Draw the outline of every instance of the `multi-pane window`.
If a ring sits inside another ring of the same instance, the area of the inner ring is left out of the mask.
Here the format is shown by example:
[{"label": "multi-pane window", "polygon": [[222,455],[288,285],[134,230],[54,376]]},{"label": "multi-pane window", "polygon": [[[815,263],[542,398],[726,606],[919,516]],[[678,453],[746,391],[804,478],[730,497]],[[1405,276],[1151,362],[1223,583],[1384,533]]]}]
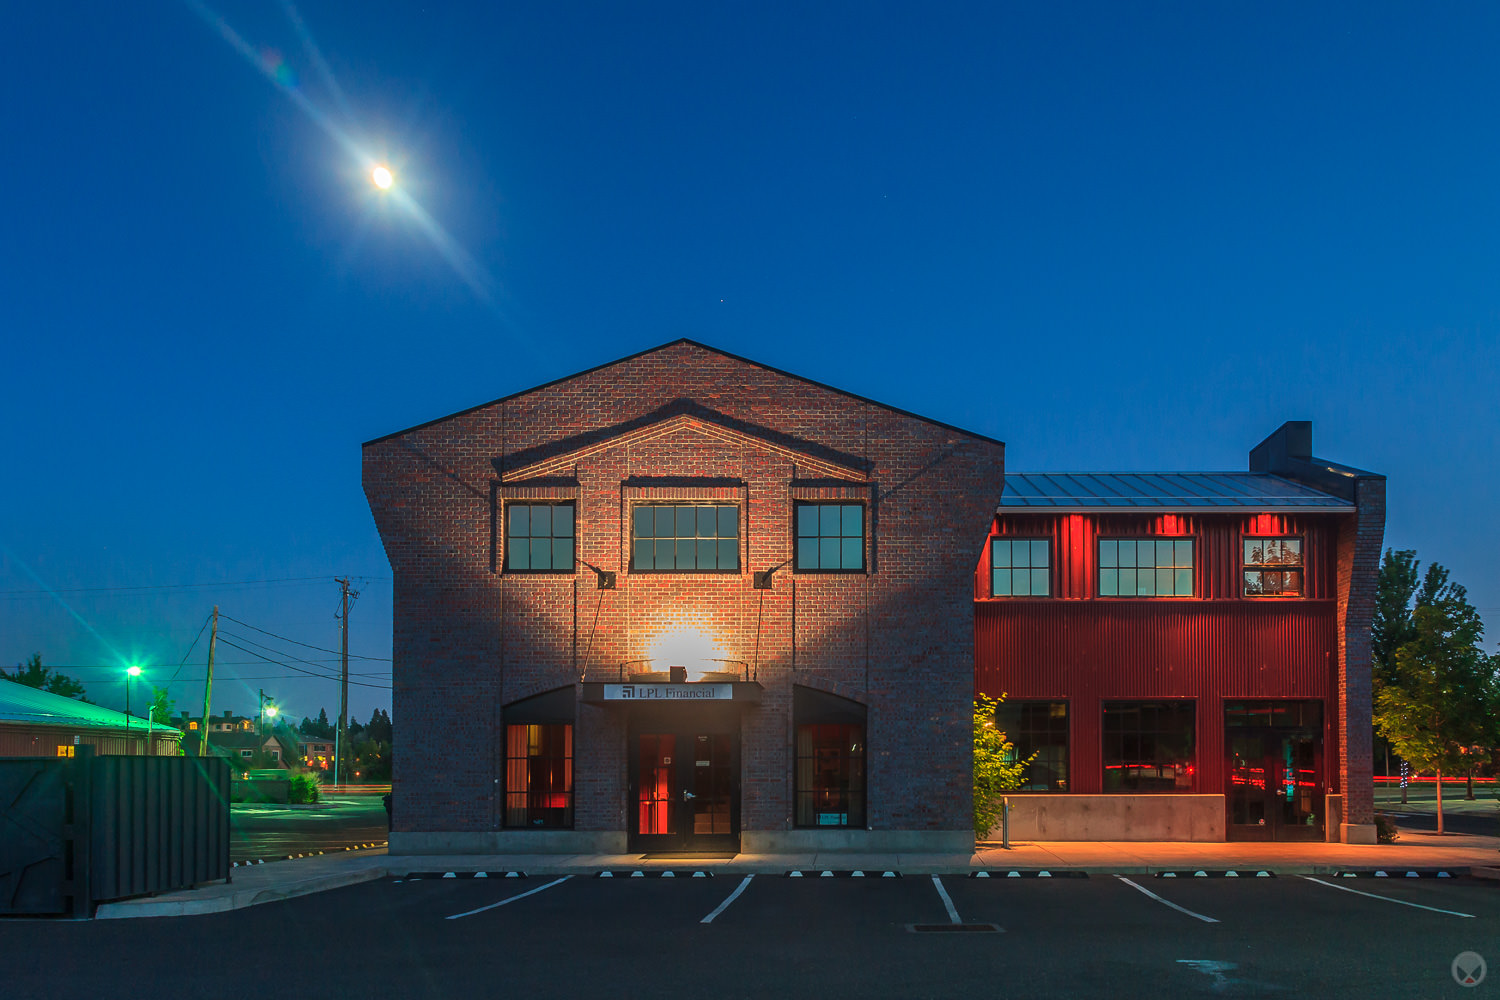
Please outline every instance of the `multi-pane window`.
[{"label": "multi-pane window", "polygon": [[996,724],[1013,746],[1013,760],[1031,760],[1024,771],[1018,791],[1068,792],[1068,715],[1066,702],[1038,701],[1004,701],[996,710]]},{"label": "multi-pane window", "polygon": [[1146,538],[1142,539],[1100,539],[1099,544],[1099,592],[1101,596],[1193,596],[1194,542],[1189,538]]},{"label": "multi-pane window", "polygon": [[547,571],[570,572],[574,570],[575,520],[573,503],[511,503],[507,505],[505,570],[510,571]]},{"label": "multi-pane window", "polygon": [[1050,541],[1045,539],[1024,539],[998,538],[991,541],[992,596],[1050,596]]},{"label": "multi-pane window", "polygon": [[864,507],[859,504],[833,504],[801,503],[796,506],[796,570],[853,571],[864,570]]},{"label": "multi-pane window", "polygon": [[1103,703],[1103,733],[1104,791],[1109,792],[1192,792],[1194,785],[1195,705],[1190,701],[1108,701]]},{"label": "multi-pane window", "polygon": [[844,827],[863,828],[865,824],[865,762],[864,727],[856,724],[798,724],[796,742],[796,825],[803,827]]},{"label": "multi-pane window", "polygon": [[635,507],[633,513],[633,538],[631,567],[633,571],[657,571],[722,572],[739,570],[739,508],[735,505],[665,505],[643,504]]},{"label": "multi-pane window", "polygon": [[505,826],[518,828],[570,828],[573,823],[573,726],[566,724],[506,725],[506,745]]},{"label": "multi-pane window", "polygon": [[1304,592],[1304,571],[1301,539],[1297,537],[1273,537],[1243,538],[1244,596],[1302,596]]}]

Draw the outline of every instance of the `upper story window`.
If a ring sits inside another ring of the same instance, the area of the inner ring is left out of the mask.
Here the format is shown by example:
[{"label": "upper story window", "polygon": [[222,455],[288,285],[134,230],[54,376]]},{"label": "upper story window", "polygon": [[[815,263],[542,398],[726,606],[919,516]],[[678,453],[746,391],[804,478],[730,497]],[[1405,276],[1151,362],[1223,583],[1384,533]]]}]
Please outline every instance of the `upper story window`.
[{"label": "upper story window", "polygon": [[737,572],[739,568],[739,509],[737,505],[665,505],[644,504],[634,507],[631,571],[660,572]]},{"label": "upper story window", "polygon": [[1194,543],[1192,539],[1145,538],[1141,539],[1100,539],[1099,544],[1099,592],[1101,596],[1193,596]]},{"label": "upper story window", "polygon": [[1050,596],[1050,541],[1046,539],[1028,539],[998,538],[991,541],[992,596]]},{"label": "upper story window", "polygon": [[532,572],[574,572],[575,522],[573,503],[513,503],[507,505],[505,570],[509,571]]},{"label": "upper story window", "polygon": [[858,504],[816,503],[798,503],[796,507],[796,529],[795,568],[799,571],[862,571],[865,565],[864,507]]},{"label": "upper story window", "polygon": [[1304,596],[1304,571],[1301,539],[1297,537],[1251,538],[1243,538],[1243,557],[1244,595],[1248,597],[1259,596]]}]

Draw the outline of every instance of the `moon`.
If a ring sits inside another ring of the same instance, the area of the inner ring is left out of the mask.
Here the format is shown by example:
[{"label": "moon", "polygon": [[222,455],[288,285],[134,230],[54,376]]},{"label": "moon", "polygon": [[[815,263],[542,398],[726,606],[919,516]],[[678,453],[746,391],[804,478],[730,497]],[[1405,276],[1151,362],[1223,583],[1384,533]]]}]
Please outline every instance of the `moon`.
[{"label": "moon", "polygon": [[376,166],[373,170],[371,176],[373,183],[382,190],[388,189],[392,186],[394,178],[390,170],[384,166]]}]

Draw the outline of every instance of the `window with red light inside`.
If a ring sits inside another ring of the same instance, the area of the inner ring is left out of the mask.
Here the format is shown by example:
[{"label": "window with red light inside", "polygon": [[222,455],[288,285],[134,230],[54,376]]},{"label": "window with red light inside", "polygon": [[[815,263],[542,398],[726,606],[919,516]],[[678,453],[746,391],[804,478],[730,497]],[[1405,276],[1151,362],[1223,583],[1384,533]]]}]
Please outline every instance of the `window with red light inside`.
[{"label": "window with red light inside", "polygon": [[573,727],[569,724],[506,725],[506,747],[505,826],[515,828],[571,828],[573,824]]},{"label": "window with red light inside", "polygon": [[1245,537],[1243,541],[1243,567],[1244,593],[1247,597],[1270,596],[1304,596],[1304,573],[1301,537]]},{"label": "window with red light inside", "polygon": [[1185,701],[1106,701],[1103,705],[1103,787],[1105,792],[1193,792],[1195,777],[1195,703]]}]

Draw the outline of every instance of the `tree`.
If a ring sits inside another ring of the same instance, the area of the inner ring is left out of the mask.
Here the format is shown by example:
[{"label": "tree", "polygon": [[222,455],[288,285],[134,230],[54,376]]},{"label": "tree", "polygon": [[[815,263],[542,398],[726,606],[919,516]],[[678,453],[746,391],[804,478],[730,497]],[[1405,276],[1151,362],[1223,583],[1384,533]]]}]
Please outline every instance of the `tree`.
[{"label": "tree", "polygon": [[304,716],[299,727],[301,733],[307,736],[316,737],[324,739],[333,739],[335,735],[335,728],[329,721],[326,709],[320,709],[319,718],[315,721]]},{"label": "tree", "polygon": [[152,723],[170,725],[175,704],[175,699],[169,698],[168,688],[151,685],[152,699],[150,705],[149,719]]},{"label": "tree", "polygon": [[996,712],[1005,697],[995,698],[979,695],[973,703],[973,817],[976,839],[986,838],[1002,817],[1002,793],[1020,787],[1026,769],[1034,758],[1035,754],[1023,760],[1017,758],[1015,748],[998,726]]},{"label": "tree", "polygon": [[12,674],[0,669],[0,677],[51,693],[87,702],[84,685],[73,678],[43,666],[40,652],[36,653],[24,665],[18,664]]},{"label": "tree", "polygon": [[372,714],[370,721],[363,731],[366,738],[388,744],[393,741],[392,725],[388,714],[377,707]]},{"label": "tree", "polygon": [[[1377,579],[1376,600],[1371,629],[1372,675],[1372,696],[1377,699],[1385,685],[1395,677],[1395,652],[1416,637],[1415,610],[1445,601],[1454,601],[1467,605],[1466,589],[1450,581],[1449,571],[1439,563],[1429,564],[1425,575],[1421,573],[1415,550],[1396,550],[1386,549]],[[1375,751],[1385,750],[1388,762],[1391,744],[1376,727]],[[1473,799],[1471,774],[1467,798]],[[1402,786],[1402,803],[1406,803],[1407,789]]]},{"label": "tree", "polygon": [[1411,615],[1411,637],[1393,651],[1388,675],[1375,698],[1375,719],[1378,731],[1418,770],[1433,770],[1437,777],[1437,831],[1443,834],[1442,773],[1470,772],[1480,758],[1480,752],[1493,745],[1497,737],[1496,710],[1500,708],[1500,686],[1496,677],[1497,662],[1482,650],[1483,623],[1461,586],[1447,583],[1447,571],[1430,566],[1426,582],[1437,584],[1426,595],[1430,603],[1418,603]]}]

